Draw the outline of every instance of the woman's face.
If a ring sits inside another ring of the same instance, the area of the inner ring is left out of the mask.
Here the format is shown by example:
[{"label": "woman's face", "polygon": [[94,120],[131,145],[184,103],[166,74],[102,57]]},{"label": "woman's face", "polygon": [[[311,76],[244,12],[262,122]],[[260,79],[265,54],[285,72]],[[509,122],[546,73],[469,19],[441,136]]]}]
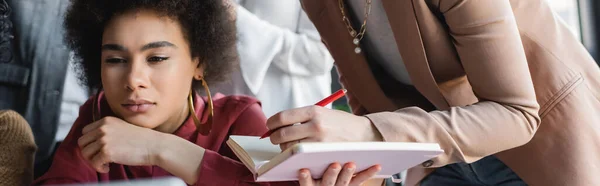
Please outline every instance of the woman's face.
[{"label": "woman's face", "polygon": [[106,98],[113,112],[119,117],[132,124],[165,132],[172,132],[188,117],[187,97],[191,88],[192,80],[202,76],[202,69],[198,67],[199,60],[191,57],[189,46],[184,37],[180,24],[176,21],[165,16],[160,16],[153,11],[141,10],[118,15],[112,18],[106,26],[102,37],[101,56],[101,78]]}]

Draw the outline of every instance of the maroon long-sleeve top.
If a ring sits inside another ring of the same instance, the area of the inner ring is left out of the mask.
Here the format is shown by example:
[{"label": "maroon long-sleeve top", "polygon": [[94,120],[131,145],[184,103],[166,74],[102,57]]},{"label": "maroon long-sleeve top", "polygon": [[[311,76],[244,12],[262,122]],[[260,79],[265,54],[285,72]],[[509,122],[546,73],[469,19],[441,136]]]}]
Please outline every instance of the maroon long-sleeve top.
[{"label": "maroon long-sleeve top", "polygon": [[[196,185],[259,185],[254,183],[252,173],[242,164],[231,150],[225,143],[229,135],[249,135],[258,136],[266,132],[266,119],[257,100],[248,97],[216,95],[214,99],[214,116],[212,130],[208,136],[199,135],[192,119],[188,118],[173,134],[185,139],[206,149],[201,165]],[[71,130],[57,150],[51,167],[48,172],[34,182],[34,185],[101,182],[116,180],[128,180],[142,178],[154,178],[174,175],[157,166],[131,166],[111,163],[109,173],[99,173],[89,166],[81,154],[77,141],[82,135],[82,129],[92,122],[92,106],[93,99],[89,99],[80,109],[80,113]],[[114,116],[104,97],[100,94],[97,105],[101,116]],[[204,99],[196,95],[194,105],[196,115],[201,118],[205,109],[205,103]],[[297,185],[297,182],[279,182],[277,183],[260,183],[260,185]]]}]

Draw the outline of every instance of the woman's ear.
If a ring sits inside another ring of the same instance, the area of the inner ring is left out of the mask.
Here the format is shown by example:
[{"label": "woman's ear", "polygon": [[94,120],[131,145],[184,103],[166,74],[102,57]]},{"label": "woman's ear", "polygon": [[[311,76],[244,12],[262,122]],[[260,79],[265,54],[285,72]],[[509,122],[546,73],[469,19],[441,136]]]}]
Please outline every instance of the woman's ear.
[{"label": "woman's ear", "polygon": [[200,63],[200,58],[198,57],[194,57],[193,60],[193,64],[195,64],[196,68],[194,74],[194,79],[196,80],[200,80],[204,78],[204,65]]}]

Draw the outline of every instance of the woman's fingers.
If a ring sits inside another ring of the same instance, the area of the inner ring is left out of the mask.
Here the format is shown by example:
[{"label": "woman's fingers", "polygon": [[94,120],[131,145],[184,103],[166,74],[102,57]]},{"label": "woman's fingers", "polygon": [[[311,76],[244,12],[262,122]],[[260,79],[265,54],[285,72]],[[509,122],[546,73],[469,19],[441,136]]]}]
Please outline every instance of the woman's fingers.
[{"label": "woman's fingers", "polygon": [[94,156],[91,160],[90,163],[95,170],[100,173],[108,173],[109,171],[110,156],[108,152],[102,150],[97,153]]},{"label": "woman's fingers", "polygon": [[102,147],[102,145],[99,141],[95,141],[84,147],[80,147],[82,148],[81,153],[84,158],[89,161],[91,161],[94,155],[95,155],[99,152]]},{"label": "woman's fingers", "polygon": [[299,182],[301,186],[312,186],[314,185],[314,181],[310,173],[307,169],[303,169],[299,171]]},{"label": "woman's fingers", "polygon": [[300,143],[300,140],[296,140],[298,141],[287,142],[289,143],[283,143],[279,145],[281,150],[284,151],[289,148],[298,143]]},{"label": "woman's fingers", "polygon": [[86,146],[95,141],[99,138],[103,136],[105,134],[100,130],[92,130],[94,131],[90,131],[82,136],[78,139],[78,146],[82,148],[86,147]]},{"label": "woman's fingers", "polygon": [[309,137],[313,132],[313,127],[311,122],[306,122],[308,123],[299,124],[299,123],[283,127],[277,129],[270,135],[270,139],[273,144],[281,144],[290,142],[295,141]]},{"label": "woman's fingers", "polygon": [[321,184],[319,185],[326,186],[334,186],[337,180],[339,174],[341,170],[341,165],[338,163],[334,163],[329,166],[329,167],[325,172],[322,177]]},{"label": "woman's fingers", "polygon": [[381,167],[380,165],[376,165],[374,166],[373,166],[368,169],[364,170],[359,173],[351,180],[350,185],[359,185],[364,182],[376,175],[381,169]]},{"label": "woman's fingers", "polygon": [[91,131],[95,130],[96,129],[104,124],[105,123],[101,121],[103,120],[98,120],[100,121],[97,121],[93,123],[89,124],[82,129],[82,134],[84,134],[84,135]]},{"label": "woman's fingers", "polygon": [[354,163],[346,163],[343,167],[339,175],[338,176],[335,186],[347,186],[350,182],[353,177],[356,167]]},{"label": "woman's fingers", "polygon": [[307,138],[302,139],[298,140],[285,143],[283,143],[279,145],[281,150],[283,151],[295,145],[296,144],[306,142],[316,142],[316,140]]},{"label": "woman's fingers", "polygon": [[313,180],[309,170],[303,169],[299,171],[299,182],[301,186],[311,186],[315,185],[324,186],[349,186],[347,185],[357,186],[370,179],[378,173],[382,168],[378,165],[373,166],[355,175],[354,174],[356,170],[356,165],[351,162],[345,164],[342,168],[339,163],[334,163],[329,166],[327,170],[323,174],[321,180]]}]

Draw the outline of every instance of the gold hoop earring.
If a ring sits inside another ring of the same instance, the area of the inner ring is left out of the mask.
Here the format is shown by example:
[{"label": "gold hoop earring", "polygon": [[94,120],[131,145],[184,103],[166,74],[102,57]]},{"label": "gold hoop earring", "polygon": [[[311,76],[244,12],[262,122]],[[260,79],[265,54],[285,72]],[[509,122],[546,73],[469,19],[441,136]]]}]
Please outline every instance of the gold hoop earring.
[{"label": "gold hoop earring", "polygon": [[188,103],[190,111],[190,113],[199,133],[206,136],[210,133],[212,126],[213,119],[214,115],[214,108],[212,99],[210,91],[208,86],[206,82],[203,78],[200,78],[202,85],[206,91],[206,92],[208,99],[208,107],[206,111],[204,112],[203,117],[203,121],[199,120],[195,113],[193,98],[193,90],[191,90],[189,95],[188,98]]},{"label": "gold hoop earring", "polygon": [[188,98],[188,106],[190,114],[191,115],[197,129],[197,131],[200,127],[200,122],[196,114],[195,115],[195,111],[193,99],[193,89],[191,89]]}]

